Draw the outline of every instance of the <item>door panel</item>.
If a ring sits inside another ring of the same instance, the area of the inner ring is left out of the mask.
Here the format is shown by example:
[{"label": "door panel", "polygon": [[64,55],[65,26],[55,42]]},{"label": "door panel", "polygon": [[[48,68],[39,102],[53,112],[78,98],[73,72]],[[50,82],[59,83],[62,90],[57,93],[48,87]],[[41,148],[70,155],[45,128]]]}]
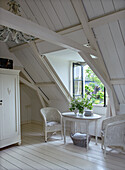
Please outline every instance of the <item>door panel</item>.
[{"label": "door panel", "polygon": [[17,133],[17,122],[16,107],[15,103],[16,93],[16,76],[12,75],[3,75],[3,127],[4,127],[2,131],[3,140],[4,139],[6,139],[16,135]]}]

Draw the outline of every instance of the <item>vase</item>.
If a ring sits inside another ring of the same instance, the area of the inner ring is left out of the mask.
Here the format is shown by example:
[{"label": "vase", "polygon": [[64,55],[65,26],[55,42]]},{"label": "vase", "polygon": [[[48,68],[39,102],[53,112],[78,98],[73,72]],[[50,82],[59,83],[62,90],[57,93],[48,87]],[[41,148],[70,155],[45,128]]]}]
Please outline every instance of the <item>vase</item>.
[{"label": "vase", "polygon": [[78,111],[76,108],[74,111],[75,115],[79,112]]},{"label": "vase", "polygon": [[83,115],[84,111],[82,111],[80,112],[79,110],[79,115]]}]

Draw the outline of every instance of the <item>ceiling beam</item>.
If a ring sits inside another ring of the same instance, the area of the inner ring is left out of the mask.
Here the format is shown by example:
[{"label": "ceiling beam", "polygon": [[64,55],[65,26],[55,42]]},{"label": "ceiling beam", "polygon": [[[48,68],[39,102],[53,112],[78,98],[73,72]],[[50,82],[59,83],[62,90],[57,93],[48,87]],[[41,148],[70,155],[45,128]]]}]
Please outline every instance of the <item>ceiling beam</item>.
[{"label": "ceiling beam", "polygon": [[[74,26],[58,31],[55,32],[61,35],[65,35],[70,33],[73,32],[80,30],[84,30],[83,29],[81,24],[79,24]],[[25,43],[20,44],[13,47],[10,47],[9,49],[11,52],[22,49],[23,48],[27,48],[28,45],[29,47],[28,43],[25,42]],[[33,40],[33,42],[38,43],[45,41],[38,38],[37,38]]]},{"label": "ceiling beam", "polygon": [[72,3],[81,23],[84,30],[85,35],[89,42],[91,47],[97,51],[97,53],[98,59],[96,59],[97,65],[101,65],[103,74],[107,74],[105,75],[108,76],[108,73],[106,68],[104,62],[102,55],[100,52],[100,50],[98,46],[97,41],[95,38],[95,36],[91,28],[89,27],[88,22],[88,18],[82,2],[81,0],[72,0]]},{"label": "ceiling beam", "polygon": [[97,56],[97,52],[93,49],[88,47],[83,46],[80,44],[68,38],[62,36],[49,29],[39,25],[29,20],[16,15],[12,13],[1,8],[0,9],[0,25],[4,25],[5,26],[22,32],[33,36],[40,39],[45,40],[52,43],[62,47],[70,49],[78,52],[83,51],[88,52],[86,53],[92,54],[96,56]]},{"label": "ceiling beam", "polygon": [[109,22],[113,22],[120,19],[125,19],[125,9],[118,11],[108,14],[105,15],[94,19],[89,21],[88,23],[91,28],[106,24],[111,23]]},{"label": "ceiling beam", "polygon": [[116,85],[125,85],[125,79],[111,79],[111,82],[110,80],[111,84]]},{"label": "ceiling beam", "polygon": [[89,40],[90,46],[91,46],[96,49],[96,50],[98,54],[98,59],[97,59],[94,61],[98,64],[96,64],[98,67],[101,66],[101,71],[104,76],[103,77],[105,76],[108,77],[107,68],[106,70],[105,66],[102,55],[101,55],[98,45],[94,36],[94,34],[91,28],[89,27],[88,22],[88,18],[86,14],[85,10],[83,6],[83,4],[81,0],[72,0],[72,3],[76,12],[78,16],[80,21],[81,21],[82,26],[84,29],[85,34],[88,40]]},{"label": "ceiling beam", "polygon": [[37,89],[35,86],[22,77],[20,75],[20,82],[26,85],[36,91]]},{"label": "ceiling beam", "polygon": [[56,85],[56,83],[54,82],[40,82],[35,84],[37,87],[50,86]]}]

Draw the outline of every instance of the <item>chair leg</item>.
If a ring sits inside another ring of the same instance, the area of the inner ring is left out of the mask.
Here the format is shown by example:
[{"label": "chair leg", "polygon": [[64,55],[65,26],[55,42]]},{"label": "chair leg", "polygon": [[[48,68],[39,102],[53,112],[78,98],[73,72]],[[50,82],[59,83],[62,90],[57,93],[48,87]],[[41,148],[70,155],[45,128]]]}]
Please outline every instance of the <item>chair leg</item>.
[{"label": "chair leg", "polygon": [[45,130],[45,142],[47,142],[47,132]]},{"label": "chair leg", "polygon": [[61,140],[63,140],[63,130],[61,130]]},{"label": "chair leg", "polygon": [[101,133],[101,141],[102,139],[101,144],[101,149],[103,149],[104,143],[104,138]]},{"label": "chair leg", "polygon": [[104,143],[104,141],[102,137],[101,148],[102,149],[103,149]]},{"label": "chair leg", "polygon": [[104,144],[104,158],[106,158],[106,146]]}]

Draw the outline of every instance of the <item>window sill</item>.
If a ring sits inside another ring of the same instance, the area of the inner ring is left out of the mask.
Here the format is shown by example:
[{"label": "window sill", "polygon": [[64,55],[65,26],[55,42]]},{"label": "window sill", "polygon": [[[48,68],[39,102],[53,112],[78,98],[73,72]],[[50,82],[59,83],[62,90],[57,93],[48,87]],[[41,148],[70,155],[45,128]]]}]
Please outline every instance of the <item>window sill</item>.
[{"label": "window sill", "polygon": [[104,107],[104,105],[103,104],[93,104],[93,107],[101,107],[108,108],[106,107],[108,106]]}]

